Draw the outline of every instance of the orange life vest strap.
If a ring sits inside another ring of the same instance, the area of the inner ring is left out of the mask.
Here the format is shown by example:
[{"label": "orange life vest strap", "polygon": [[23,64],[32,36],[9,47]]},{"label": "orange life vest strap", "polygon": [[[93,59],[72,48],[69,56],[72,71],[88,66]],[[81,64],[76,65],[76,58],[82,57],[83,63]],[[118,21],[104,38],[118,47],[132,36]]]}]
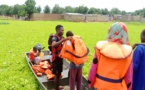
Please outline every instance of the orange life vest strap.
[{"label": "orange life vest strap", "polygon": [[101,76],[97,74],[96,73],[96,77],[104,81],[105,81],[113,83],[121,83],[124,78],[125,77],[118,79],[112,79]]},{"label": "orange life vest strap", "polygon": [[87,48],[87,52],[82,56],[75,55],[75,54],[68,50],[66,50],[66,52],[72,55],[77,58],[81,58],[88,55],[89,51],[90,50],[86,47]]}]

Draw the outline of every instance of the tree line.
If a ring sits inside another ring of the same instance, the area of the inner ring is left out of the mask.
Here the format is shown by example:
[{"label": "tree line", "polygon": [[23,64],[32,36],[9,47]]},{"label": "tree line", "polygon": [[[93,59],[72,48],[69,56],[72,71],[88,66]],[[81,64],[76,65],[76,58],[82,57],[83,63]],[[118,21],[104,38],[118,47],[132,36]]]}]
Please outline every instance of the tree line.
[{"label": "tree line", "polygon": [[145,18],[145,8],[139,10],[133,11],[135,12],[130,12],[122,11],[117,8],[113,8],[109,11],[107,8],[103,9],[97,8],[91,7],[93,8],[88,8],[87,6],[83,6],[83,5],[77,7],[73,7],[69,6],[61,7],[57,4],[51,9],[48,5],[45,6],[43,10],[42,9],[40,6],[36,6],[36,4],[35,0],[26,0],[24,4],[21,5],[17,4],[13,6],[3,5],[5,4],[1,5],[0,6],[0,15],[10,16],[15,15],[19,16],[18,17],[22,16],[20,17],[28,16],[29,19],[30,17],[33,13],[42,13],[40,12],[46,13],[59,14],[70,13],[74,13],[89,14],[95,14],[110,15],[118,14],[123,15],[127,14],[136,15],[143,15]]}]

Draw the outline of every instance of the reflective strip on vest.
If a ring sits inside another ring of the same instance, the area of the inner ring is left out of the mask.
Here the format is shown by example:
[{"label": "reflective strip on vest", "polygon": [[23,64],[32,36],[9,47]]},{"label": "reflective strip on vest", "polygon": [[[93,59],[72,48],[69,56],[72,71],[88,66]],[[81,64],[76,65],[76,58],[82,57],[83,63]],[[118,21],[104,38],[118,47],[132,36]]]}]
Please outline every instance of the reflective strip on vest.
[{"label": "reflective strip on vest", "polygon": [[101,76],[97,74],[96,73],[96,77],[104,81],[115,83],[121,83],[124,78],[124,77],[120,79],[112,79]]}]

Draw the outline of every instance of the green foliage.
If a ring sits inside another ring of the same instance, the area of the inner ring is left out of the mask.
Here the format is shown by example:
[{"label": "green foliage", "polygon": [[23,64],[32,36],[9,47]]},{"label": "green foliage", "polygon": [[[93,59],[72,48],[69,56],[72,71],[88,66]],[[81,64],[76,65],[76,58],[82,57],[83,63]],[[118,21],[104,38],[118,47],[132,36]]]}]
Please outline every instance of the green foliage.
[{"label": "green foliage", "polygon": [[9,15],[14,15],[13,10],[14,9],[13,6],[10,6],[9,9]]},{"label": "green foliage", "polygon": [[144,19],[145,17],[145,8],[142,9],[143,15]]},{"label": "green foliage", "polygon": [[88,14],[97,14],[97,12],[96,8],[93,8],[93,7],[89,9]]},{"label": "green foliage", "polygon": [[101,14],[101,12],[102,14],[101,9],[93,8],[93,7],[88,10],[88,14]]},{"label": "green foliage", "polygon": [[16,15],[17,15],[20,7],[20,5],[16,4],[15,6],[14,4],[13,10],[13,14]]},{"label": "green foliage", "polygon": [[122,12],[117,8],[112,8],[111,11],[112,14],[120,14]]},{"label": "green foliage", "polygon": [[61,7],[57,4],[53,7],[52,12],[54,14],[62,14],[66,11],[63,10],[65,9]]},{"label": "green foliage", "polygon": [[65,12],[68,13],[73,13],[74,12],[74,8],[70,6],[66,6],[65,8]]},{"label": "green foliage", "polygon": [[22,16],[23,17],[27,15],[26,6],[25,5],[21,5],[18,4],[14,5],[12,8],[11,6],[10,13],[13,15],[17,15],[18,17]]},{"label": "green foliage", "polygon": [[107,15],[109,12],[107,8],[101,10],[103,15]]},{"label": "green foliage", "polygon": [[126,15],[128,13],[125,11],[121,11],[121,15]]},{"label": "green foliage", "polygon": [[29,16],[30,19],[30,15],[34,13],[36,9],[35,7],[36,3],[35,0],[26,0],[25,4],[26,6],[26,10]]},{"label": "green foliage", "polygon": [[89,10],[88,7],[81,5],[83,6],[76,7],[75,9],[75,13],[79,13],[86,14],[88,11]]},{"label": "green foliage", "polygon": [[43,13],[50,13],[50,7],[47,5],[45,6],[43,11],[45,12]]},{"label": "green foliage", "polygon": [[41,7],[39,6],[37,7],[36,8],[37,12],[40,13],[41,11]]},{"label": "green foliage", "polygon": [[[73,31],[75,35],[77,35],[81,36],[84,42],[88,47],[90,49],[89,58],[88,62],[84,64],[83,71],[83,75],[87,78],[89,70],[92,60],[94,53],[94,47],[97,41],[106,39],[107,32],[109,27],[111,26],[113,22],[93,22],[87,23],[79,22],[81,23],[76,22],[58,21],[19,21],[5,20],[1,20],[1,22],[6,22],[10,23],[6,25],[1,24],[0,27],[0,37],[1,35],[0,42],[1,40],[0,47],[0,75],[0,90],[39,90],[38,82],[37,81],[30,70],[25,58],[25,52],[29,52],[29,51],[35,44],[39,43],[43,46],[47,47],[47,42],[48,38],[51,33],[55,33],[55,29],[54,29],[57,24],[62,24],[64,27],[64,36],[68,29]],[[131,45],[137,42],[140,42],[140,33],[144,28],[144,23],[134,22],[127,22],[126,24],[128,29],[129,37],[129,39],[131,43]],[[47,50],[47,48],[44,49]]]},{"label": "green foliage", "polygon": [[9,6],[7,5],[0,5],[0,15],[8,15],[9,11]]},{"label": "green foliage", "polygon": [[[145,17],[145,8],[137,10],[133,12],[130,12],[122,11],[117,8],[112,8],[110,12],[107,8],[105,8],[103,9],[91,7],[92,8],[89,8],[86,6],[81,5],[77,7],[66,6],[65,8],[59,6],[59,4],[56,4],[52,9],[52,13],[55,14],[73,13],[89,14],[97,14],[108,15],[108,14],[112,15],[117,14],[124,15],[128,14],[135,15],[143,15],[141,16]],[[20,17],[19,16],[25,17],[23,16],[28,16],[28,19],[30,19],[32,14],[35,13],[40,13],[42,10],[40,6],[37,7],[35,6],[36,4],[35,0],[25,0],[27,1],[23,4],[22,5],[16,4],[13,6],[9,6],[4,4],[0,5],[0,15],[10,16],[13,15]],[[43,10],[44,13],[51,13],[51,9],[47,4]]]},{"label": "green foliage", "polygon": [[25,5],[21,5],[19,8],[18,12],[18,16],[22,16],[23,17],[27,15],[26,6]]},{"label": "green foliage", "polygon": [[138,15],[142,15],[145,19],[145,8],[139,10],[137,10],[133,13],[136,13]]}]

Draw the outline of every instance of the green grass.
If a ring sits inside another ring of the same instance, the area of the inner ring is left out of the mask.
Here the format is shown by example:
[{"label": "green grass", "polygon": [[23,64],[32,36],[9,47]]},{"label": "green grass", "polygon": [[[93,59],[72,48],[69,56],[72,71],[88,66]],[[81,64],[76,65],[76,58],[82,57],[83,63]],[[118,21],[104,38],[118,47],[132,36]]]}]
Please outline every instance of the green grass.
[{"label": "green grass", "polygon": [[[83,70],[83,74],[87,77],[92,60],[94,52],[94,47],[97,41],[101,40],[105,40],[107,32],[108,29],[113,22],[97,22],[89,23],[77,22],[57,21],[22,21],[4,20],[0,20],[0,22],[7,22],[10,24],[0,24],[0,90],[39,90],[39,87],[37,82],[26,62],[24,53],[29,51],[35,44],[40,43],[41,45],[46,47],[47,50],[47,41],[50,34],[51,33],[55,33],[55,27],[57,24],[61,24],[64,26],[65,32],[68,30],[72,30],[76,36],[77,35],[78,35],[82,37],[85,43],[89,48],[90,50],[89,57],[89,61],[84,65]],[[140,32],[145,28],[143,23],[135,22],[126,22],[129,34],[129,37],[131,44],[138,42],[140,42],[139,38],[140,36]]]}]

